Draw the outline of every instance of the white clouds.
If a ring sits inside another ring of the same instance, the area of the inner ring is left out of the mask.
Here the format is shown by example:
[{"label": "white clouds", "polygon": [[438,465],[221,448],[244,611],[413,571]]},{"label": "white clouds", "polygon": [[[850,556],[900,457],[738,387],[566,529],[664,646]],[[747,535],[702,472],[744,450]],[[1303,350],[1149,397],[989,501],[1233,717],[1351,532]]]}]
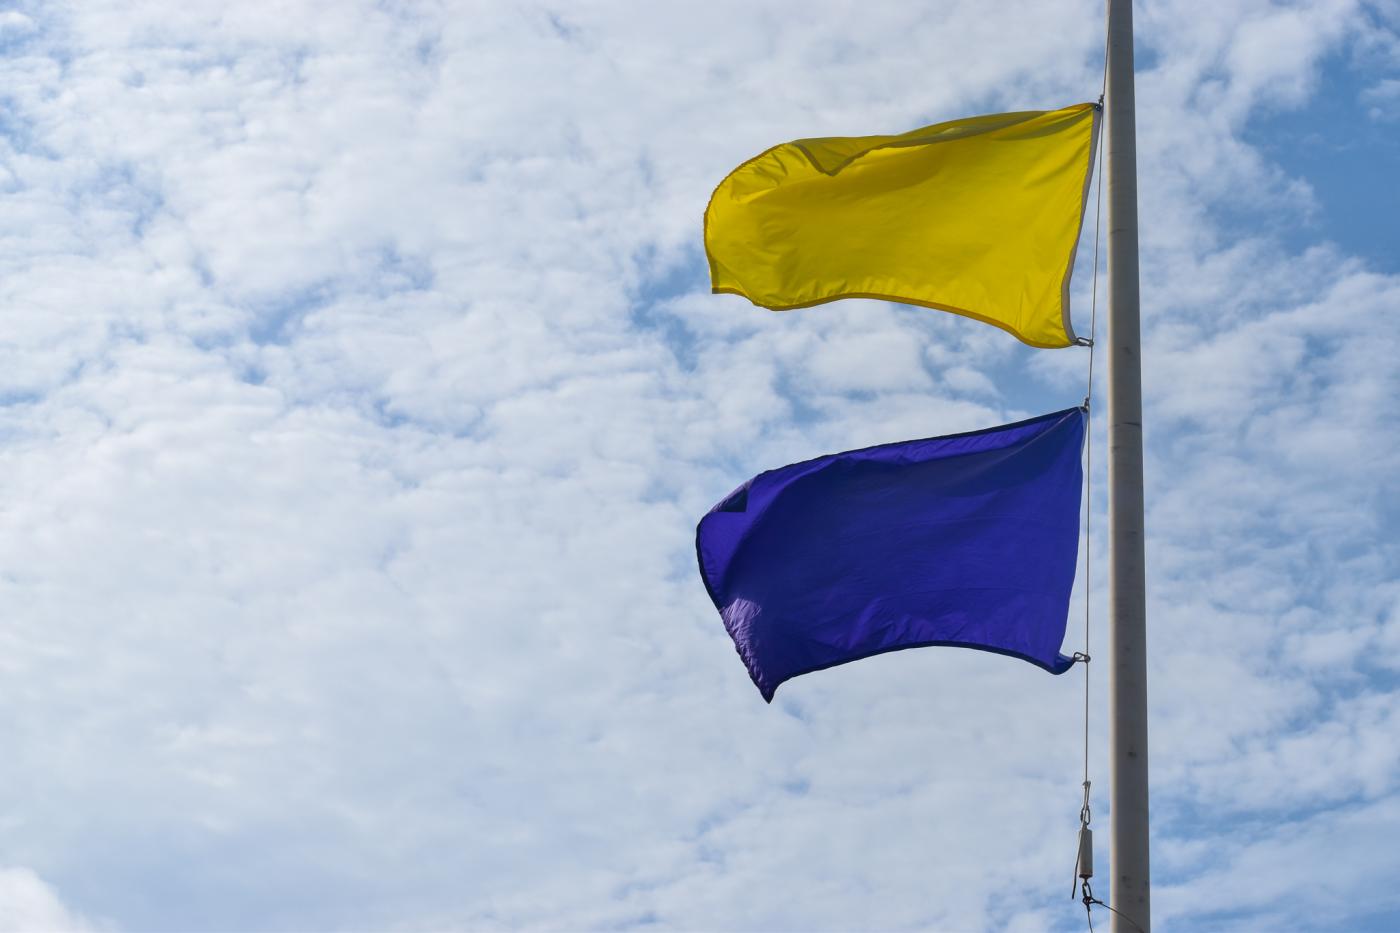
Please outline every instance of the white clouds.
[{"label": "white clouds", "polygon": [[24,36],[33,33],[36,27],[32,18],[16,10],[7,10],[0,13],[0,35],[9,38]]},{"label": "white clouds", "polygon": [[[131,928],[593,927],[650,923],[672,928],[1068,927],[1083,920],[1063,891],[1077,802],[1077,682],[969,652],[906,652],[793,682],[770,709],[757,700],[693,574],[692,524],[716,498],[756,471],[820,452],[967,428],[1079,402],[1083,355],[1035,356],[998,331],[950,316],[859,301],[777,316],[704,292],[698,218],[714,182],[737,161],[784,137],[897,129],[986,107],[1061,104],[1097,89],[1098,5],[1029,2],[888,7],[719,4],[476,6],[93,4],[37,12],[22,49],[5,59],[0,368],[0,585],[8,608],[0,639],[6,850],[59,885],[76,910]],[[1141,101],[1156,772],[1164,919],[1191,924],[1209,882],[1185,851],[1219,830],[1242,917],[1319,901],[1275,887],[1263,870],[1298,858],[1303,837],[1333,844],[1311,812],[1332,806],[1385,815],[1397,792],[1393,691],[1367,667],[1389,665],[1397,639],[1391,476],[1396,475],[1395,283],[1324,247],[1292,255],[1263,223],[1226,228],[1221,210],[1293,224],[1313,197],[1239,137],[1251,114],[1304,101],[1323,57],[1350,40],[1353,4],[1147,5]],[[1237,837],[1229,828],[1264,811],[1278,830]],[[44,892],[34,875],[6,875],[19,890]]]},{"label": "white clouds", "polygon": [[92,924],[66,907],[51,887],[30,869],[19,867],[0,868],[0,932],[29,933],[40,931],[80,933],[94,928]]},{"label": "white clouds", "polygon": [[[1291,824],[1261,824],[1237,840],[1223,840],[1214,851],[1200,852],[1194,861],[1210,866],[1208,886],[1197,891],[1171,885],[1154,893],[1154,906],[1169,923],[1203,915],[1226,927],[1260,924],[1271,929],[1292,930],[1310,929],[1354,916],[1366,927],[1384,928],[1397,903],[1388,883],[1397,868],[1393,841],[1398,810],[1394,799],[1383,802],[1340,808]],[[1358,900],[1356,892],[1364,892],[1364,899]]]},{"label": "white clouds", "polygon": [[1400,119],[1400,79],[1386,78],[1367,88],[1362,92],[1361,102],[1368,107],[1367,114],[1373,120],[1385,122]]}]

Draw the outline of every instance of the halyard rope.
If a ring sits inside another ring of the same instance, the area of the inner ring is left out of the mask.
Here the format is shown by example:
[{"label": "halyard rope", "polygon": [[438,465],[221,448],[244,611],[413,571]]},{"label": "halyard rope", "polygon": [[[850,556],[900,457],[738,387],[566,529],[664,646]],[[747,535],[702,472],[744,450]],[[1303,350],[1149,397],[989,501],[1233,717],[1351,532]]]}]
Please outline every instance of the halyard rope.
[{"label": "halyard rope", "polygon": [[[1075,660],[1084,660],[1083,799],[1079,815],[1081,842],[1091,820],[1089,762],[1090,698],[1090,651],[1092,580],[1092,543],[1091,539],[1092,493],[1092,415],[1091,402],[1093,394],[1094,360],[1097,341],[1097,298],[1102,212],[1103,172],[1106,126],[1101,126],[1097,152],[1093,274],[1091,282],[1091,316],[1087,384],[1084,406],[1086,420],[1084,529],[1085,553],[1084,597],[1084,650],[1075,654]],[[1075,872],[1079,882],[1090,933],[1093,933],[1092,905],[1099,904],[1114,913],[1119,913],[1094,896],[1087,877],[1079,877],[1082,848],[1076,858]],[[1105,99],[1107,87],[1108,59],[1108,36],[1106,27],[1101,91],[1098,101],[1101,119],[1106,122]],[[1092,873],[1092,845],[1090,841],[1090,873]]]}]

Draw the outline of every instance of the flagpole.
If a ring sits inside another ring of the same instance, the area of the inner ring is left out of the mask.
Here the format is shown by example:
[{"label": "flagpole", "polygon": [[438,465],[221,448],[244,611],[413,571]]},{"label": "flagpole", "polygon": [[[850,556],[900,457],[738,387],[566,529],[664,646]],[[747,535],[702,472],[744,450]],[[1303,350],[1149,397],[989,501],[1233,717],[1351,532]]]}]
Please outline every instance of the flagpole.
[{"label": "flagpole", "polygon": [[1115,933],[1150,932],[1148,745],[1140,326],[1132,0],[1107,0],[1106,154],[1108,197],[1109,357],[1108,361],[1109,585],[1110,850],[1112,929]]}]

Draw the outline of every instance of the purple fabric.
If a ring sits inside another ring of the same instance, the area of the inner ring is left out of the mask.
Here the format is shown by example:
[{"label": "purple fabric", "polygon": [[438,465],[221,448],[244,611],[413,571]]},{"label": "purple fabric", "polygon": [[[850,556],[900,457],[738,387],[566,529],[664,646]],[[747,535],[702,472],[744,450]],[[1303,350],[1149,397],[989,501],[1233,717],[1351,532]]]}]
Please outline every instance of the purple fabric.
[{"label": "purple fabric", "polygon": [[1019,657],[1058,675],[1073,663],[1060,653],[1076,566],[1080,518],[1084,413],[1077,408],[982,431],[885,445],[825,456],[760,474],[719,502],[698,524],[696,545],[701,576],[757,688],[770,703],[779,684],[793,677],[891,650],[932,645],[965,646]]}]

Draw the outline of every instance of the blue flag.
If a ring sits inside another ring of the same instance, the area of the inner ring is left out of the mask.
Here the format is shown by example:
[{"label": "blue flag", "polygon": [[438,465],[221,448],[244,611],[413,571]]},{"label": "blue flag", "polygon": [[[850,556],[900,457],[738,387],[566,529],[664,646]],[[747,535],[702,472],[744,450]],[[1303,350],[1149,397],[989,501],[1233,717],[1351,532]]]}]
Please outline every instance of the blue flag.
[{"label": "blue flag", "polygon": [[779,684],[793,677],[884,652],[930,645],[964,646],[1019,657],[1058,675],[1073,663],[1060,653],[1077,559],[1085,413],[1075,408],[1012,424],[970,433],[884,445],[826,456],[762,473],[729,495],[699,522],[696,544],[701,576],[757,688],[770,703]]}]

